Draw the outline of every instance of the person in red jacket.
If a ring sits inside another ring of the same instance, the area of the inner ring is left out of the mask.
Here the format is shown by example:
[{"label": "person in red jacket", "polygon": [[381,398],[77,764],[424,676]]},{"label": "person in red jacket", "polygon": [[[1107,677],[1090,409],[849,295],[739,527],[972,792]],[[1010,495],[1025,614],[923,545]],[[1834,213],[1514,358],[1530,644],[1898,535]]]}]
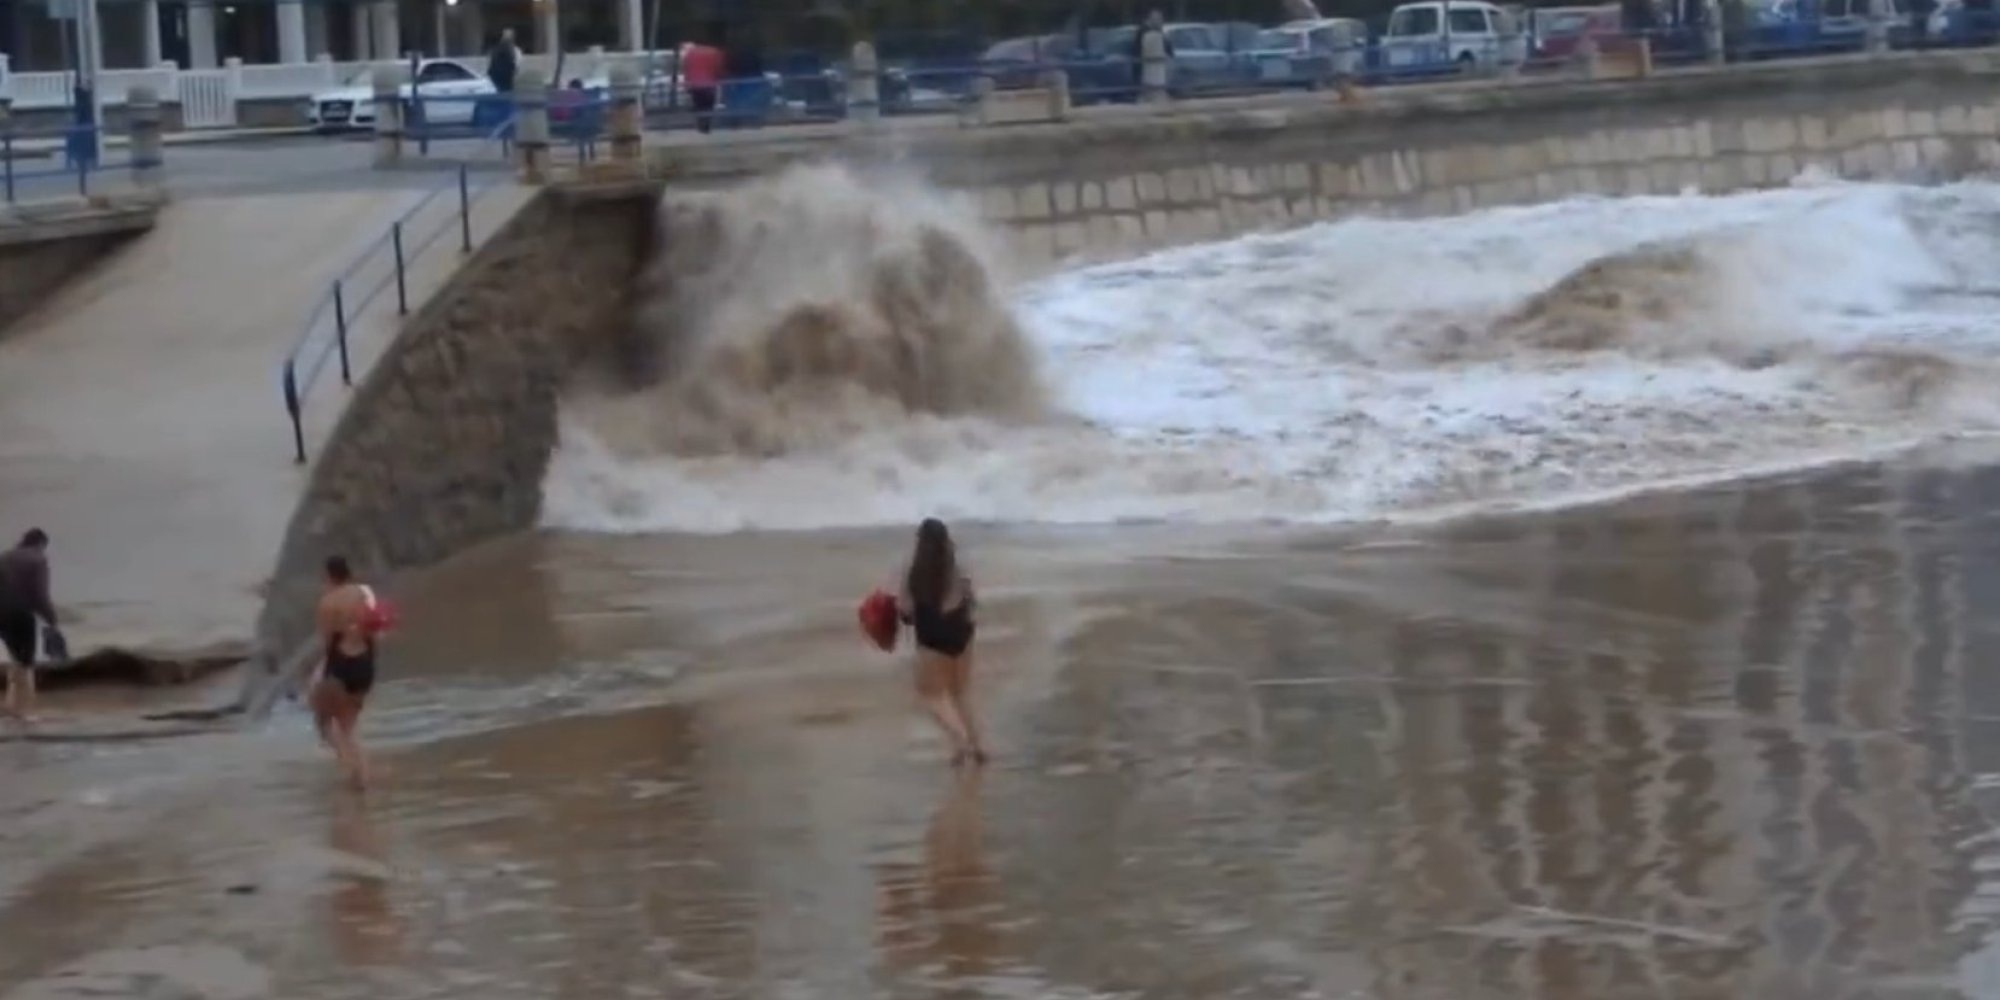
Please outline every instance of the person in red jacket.
[{"label": "person in red jacket", "polygon": [[681,56],[681,77],[695,115],[697,129],[704,134],[711,130],[713,114],[717,104],[719,89],[725,71],[724,56],[720,49],[703,43],[693,43],[686,46]]}]

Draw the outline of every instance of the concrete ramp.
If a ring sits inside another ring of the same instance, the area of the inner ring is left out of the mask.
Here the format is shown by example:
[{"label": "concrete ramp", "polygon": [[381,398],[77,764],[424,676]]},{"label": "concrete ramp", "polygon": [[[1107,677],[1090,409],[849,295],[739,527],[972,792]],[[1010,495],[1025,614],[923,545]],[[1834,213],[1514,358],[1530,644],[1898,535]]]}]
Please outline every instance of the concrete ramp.
[{"label": "concrete ramp", "polygon": [[[0,542],[36,524],[51,532],[56,600],[73,618],[69,637],[80,650],[108,645],[172,653],[249,640],[261,602],[261,592],[308,471],[292,461],[291,432],[279,396],[278,369],[307,312],[334,276],[420,197],[420,192],[388,190],[195,199],[170,204],[153,230],[74,283],[0,341]],[[446,281],[461,255],[454,236],[412,277],[412,307]],[[357,383],[396,325],[393,304],[355,331]],[[513,184],[503,184],[475,209],[481,239],[527,200]],[[335,369],[315,390],[322,412],[337,409],[345,395]]]}]

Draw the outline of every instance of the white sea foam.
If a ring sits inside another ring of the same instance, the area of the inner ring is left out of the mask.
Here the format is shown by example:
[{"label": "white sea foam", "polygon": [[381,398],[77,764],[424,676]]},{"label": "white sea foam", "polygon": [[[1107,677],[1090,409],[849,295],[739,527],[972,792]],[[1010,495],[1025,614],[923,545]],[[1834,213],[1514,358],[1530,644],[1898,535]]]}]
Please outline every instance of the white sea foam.
[{"label": "white sea foam", "polygon": [[[1994,260],[2000,249],[2000,187],[1973,183],[1933,189],[1815,181],[1783,190],[1723,197],[1589,199],[1425,221],[1355,220],[1207,245],[1066,273],[1016,291],[1011,308],[1038,355],[1042,390],[1062,416],[1052,420],[895,407],[833,437],[781,453],[636,454],[573,407],[545,488],[547,524],[603,531],[778,529],[907,522],[924,515],[1011,522],[1342,520],[1425,516],[1495,504],[1541,504],[1852,457],[1945,435],[2000,428],[2000,406],[1981,390],[2000,355]],[[880,194],[883,213],[899,211],[895,197]]]}]

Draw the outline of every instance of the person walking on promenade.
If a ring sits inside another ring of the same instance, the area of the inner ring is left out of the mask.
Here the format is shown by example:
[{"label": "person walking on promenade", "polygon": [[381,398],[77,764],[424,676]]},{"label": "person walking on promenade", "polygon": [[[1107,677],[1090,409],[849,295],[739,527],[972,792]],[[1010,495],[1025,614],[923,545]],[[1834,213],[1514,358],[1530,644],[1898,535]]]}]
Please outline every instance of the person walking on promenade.
[{"label": "person walking on promenade", "polygon": [[897,601],[898,614],[902,622],[912,627],[916,644],[915,685],[917,693],[953,746],[953,766],[969,761],[983,765],[987,759],[976,720],[967,702],[975,624],[975,597],[970,577],[961,570],[950,533],[943,522],[933,517],[922,522]]},{"label": "person walking on promenade", "polygon": [[502,31],[499,41],[489,54],[488,76],[499,94],[510,94],[514,91],[520,55],[513,29],[509,28]]},{"label": "person walking on promenade", "polygon": [[721,83],[725,70],[724,54],[720,48],[697,41],[686,46],[681,58],[681,78],[695,116],[696,130],[705,134],[711,131]]},{"label": "person walking on promenade", "polygon": [[0,645],[4,645],[7,657],[5,706],[7,714],[31,722],[36,699],[35,669],[38,637],[37,616],[46,624],[46,636],[51,655],[65,655],[50,589],[50,574],[47,554],[50,538],[41,528],[30,528],[15,547],[0,554]]}]

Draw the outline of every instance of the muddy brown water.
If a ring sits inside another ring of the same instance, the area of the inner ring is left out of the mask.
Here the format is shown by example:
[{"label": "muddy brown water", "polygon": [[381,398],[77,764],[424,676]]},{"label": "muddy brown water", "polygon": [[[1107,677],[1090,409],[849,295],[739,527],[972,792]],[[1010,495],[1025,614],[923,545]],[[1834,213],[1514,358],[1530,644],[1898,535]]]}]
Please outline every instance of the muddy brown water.
[{"label": "muddy brown water", "polygon": [[342,793],[295,707],[258,730],[115,747],[0,745],[0,997],[149,997],[740,997],[1903,998],[1999,996],[2000,844],[2000,688],[1992,610],[2000,599],[2000,470],[1987,455],[1938,454],[1554,513],[1495,517],[1424,530],[963,529],[986,598],[976,682],[998,759],[984,775],[955,777],[910,702],[901,661],[870,652],[855,633],[852,604],[898,558],[904,531],[710,538],[533,536],[478,551],[414,584],[367,730],[384,774],[365,799]]}]

